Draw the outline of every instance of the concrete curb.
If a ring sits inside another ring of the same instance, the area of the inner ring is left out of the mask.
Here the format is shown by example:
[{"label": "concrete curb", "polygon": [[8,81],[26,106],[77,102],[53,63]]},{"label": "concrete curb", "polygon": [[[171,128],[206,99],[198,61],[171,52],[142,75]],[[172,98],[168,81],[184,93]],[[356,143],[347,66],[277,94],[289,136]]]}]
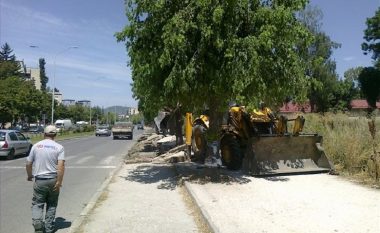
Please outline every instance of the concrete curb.
[{"label": "concrete curb", "polygon": [[89,214],[94,208],[101,195],[102,195],[108,186],[114,176],[120,171],[124,164],[124,160],[112,171],[111,171],[107,179],[103,182],[101,186],[92,197],[80,214],[79,217],[75,219],[70,228],[68,232],[69,233],[75,233],[79,230],[82,225],[84,221],[89,215]]},{"label": "concrete curb", "polygon": [[199,209],[202,215],[210,230],[214,233],[220,233],[219,229],[218,229],[212,221],[212,220],[209,214],[199,203],[200,203],[199,199],[192,188],[188,181],[185,181],[184,183],[185,189],[187,192]]}]

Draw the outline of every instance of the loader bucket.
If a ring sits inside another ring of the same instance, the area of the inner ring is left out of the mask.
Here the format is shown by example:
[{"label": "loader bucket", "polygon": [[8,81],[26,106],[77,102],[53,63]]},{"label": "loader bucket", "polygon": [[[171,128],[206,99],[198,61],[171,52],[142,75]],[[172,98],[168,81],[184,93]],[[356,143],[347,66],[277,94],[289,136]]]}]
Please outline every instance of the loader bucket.
[{"label": "loader bucket", "polygon": [[253,137],[249,139],[242,165],[243,169],[253,175],[270,175],[302,173],[319,173],[328,172],[333,169],[333,165],[327,158],[321,145],[322,143],[322,136],[315,134],[302,134],[298,136],[287,135],[279,136],[269,135],[257,137]]}]

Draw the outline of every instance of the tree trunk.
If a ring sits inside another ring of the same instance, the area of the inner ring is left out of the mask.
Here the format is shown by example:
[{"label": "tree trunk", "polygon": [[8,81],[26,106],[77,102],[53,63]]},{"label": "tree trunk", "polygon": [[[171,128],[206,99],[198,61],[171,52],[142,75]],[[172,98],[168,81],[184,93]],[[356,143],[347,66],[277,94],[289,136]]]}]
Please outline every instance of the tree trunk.
[{"label": "tree trunk", "polygon": [[223,116],[226,114],[227,108],[222,106],[221,108],[221,101],[210,100],[209,118],[210,117],[209,129],[207,132],[207,141],[210,142],[215,141],[219,141],[220,137],[220,131],[223,120]]},{"label": "tree trunk", "polygon": [[176,130],[176,145],[182,145],[184,143],[183,138],[183,134],[182,130],[184,122],[183,119],[182,115],[181,106],[177,106],[177,107],[174,113],[175,114]]}]

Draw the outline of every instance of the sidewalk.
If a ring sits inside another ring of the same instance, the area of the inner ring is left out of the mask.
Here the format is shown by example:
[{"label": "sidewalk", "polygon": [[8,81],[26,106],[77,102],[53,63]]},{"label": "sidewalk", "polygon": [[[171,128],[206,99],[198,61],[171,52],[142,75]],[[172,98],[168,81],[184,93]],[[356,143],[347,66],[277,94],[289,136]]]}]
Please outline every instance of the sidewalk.
[{"label": "sidewalk", "polygon": [[[380,232],[380,190],[364,187],[345,180],[338,176],[333,176],[326,174],[285,176],[258,178],[247,176],[241,173],[215,168],[208,168],[197,164],[184,162],[175,164],[158,164],[150,163],[122,164],[104,185],[100,188],[99,192],[84,210],[82,216],[71,226],[70,233],[156,233],[172,233],[203,232],[211,231],[217,233],[281,233],[285,232],[304,233],[317,233],[321,232],[332,233],[340,232],[349,233],[375,233]],[[134,156],[143,157],[150,153],[137,150]],[[196,207],[191,207],[186,199],[188,194]],[[199,221],[198,211],[202,217],[202,221],[209,227],[204,227]],[[179,177],[184,185],[178,185]],[[146,145],[138,148],[150,148]]]},{"label": "sidewalk", "polygon": [[[351,233],[366,232],[371,233],[380,232],[380,191],[356,185],[339,177],[325,174],[259,178],[247,177],[237,172],[221,171],[214,171],[214,175],[219,176],[219,180],[213,181],[212,172],[179,164],[175,166],[178,172],[185,176],[191,173],[196,176],[184,182],[185,187],[201,211],[212,232],[233,233],[267,232],[272,233],[284,232],[315,233],[323,232],[332,233],[340,232]],[[111,182],[99,198],[95,207],[84,219],[80,228],[73,229],[69,232],[84,233],[121,233],[130,232],[135,233],[171,232],[176,233],[201,232],[197,226],[191,211],[186,205],[177,182],[177,177],[171,165],[145,163],[143,164],[124,164],[114,176]]]},{"label": "sidewalk", "polygon": [[[347,233],[373,233],[380,232],[380,190],[372,189],[347,181],[338,176],[332,176],[327,174],[303,175],[257,178],[243,175],[239,172],[234,172],[223,170],[219,171],[215,170],[213,175],[210,171],[206,172],[210,176],[211,180],[202,181],[202,177],[185,181],[185,186],[201,210],[203,215],[213,231],[217,233],[289,233],[317,233],[321,232],[330,233],[342,232]],[[184,164],[178,164],[176,169],[180,172],[187,172],[192,171],[193,174],[202,174],[198,170]]]},{"label": "sidewalk", "polygon": [[191,214],[185,204],[177,184],[176,175],[171,165],[139,164],[124,164],[121,168],[114,176],[112,180],[108,186],[100,196],[95,207],[84,219],[80,227],[71,230],[71,232],[96,233],[124,233],[128,232],[145,233],[161,232],[175,233],[182,232],[187,233],[194,232],[198,232],[196,224]]}]

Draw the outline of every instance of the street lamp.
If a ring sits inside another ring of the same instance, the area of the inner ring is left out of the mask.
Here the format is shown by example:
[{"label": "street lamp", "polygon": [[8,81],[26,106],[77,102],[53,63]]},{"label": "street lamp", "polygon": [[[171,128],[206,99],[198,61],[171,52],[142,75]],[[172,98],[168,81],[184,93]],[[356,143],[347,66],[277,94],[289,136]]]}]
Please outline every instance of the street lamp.
[{"label": "street lamp", "polygon": [[71,49],[75,49],[79,47],[77,46],[70,46],[60,52],[57,53],[54,57],[54,66],[53,83],[52,98],[51,115],[51,124],[54,124],[54,107],[55,91],[55,84],[56,68],[56,59],[58,56],[59,55]]}]

